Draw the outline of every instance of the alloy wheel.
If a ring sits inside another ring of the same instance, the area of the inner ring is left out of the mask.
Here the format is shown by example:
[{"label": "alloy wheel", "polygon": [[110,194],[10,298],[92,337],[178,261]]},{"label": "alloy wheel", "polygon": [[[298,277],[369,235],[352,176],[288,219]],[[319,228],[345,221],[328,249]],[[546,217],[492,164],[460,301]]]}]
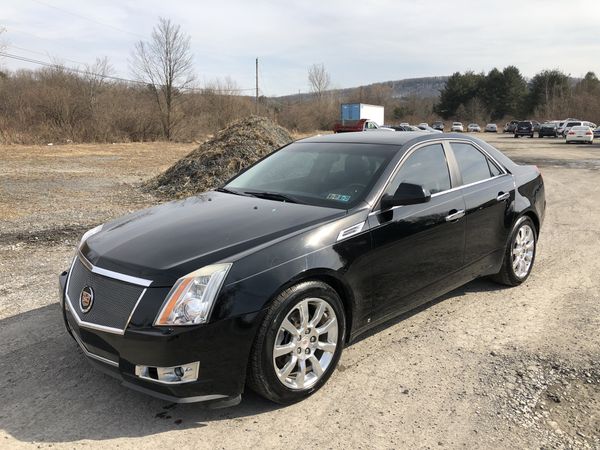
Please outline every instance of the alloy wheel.
[{"label": "alloy wheel", "polygon": [[518,231],[513,244],[512,253],[512,265],[515,275],[519,278],[525,278],[529,273],[533,260],[535,248],[535,235],[530,225],[528,224],[523,224]]},{"label": "alloy wheel", "polygon": [[332,362],[338,343],[338,323],[334,308],[326,301],[319,298],[308,298],[302,300],[292,308],[280,324],[275,340],[273,351],[273,364],[276,376],[283,385],[294,390],[300,390],[307,389],[315,385],[323,376]]}]

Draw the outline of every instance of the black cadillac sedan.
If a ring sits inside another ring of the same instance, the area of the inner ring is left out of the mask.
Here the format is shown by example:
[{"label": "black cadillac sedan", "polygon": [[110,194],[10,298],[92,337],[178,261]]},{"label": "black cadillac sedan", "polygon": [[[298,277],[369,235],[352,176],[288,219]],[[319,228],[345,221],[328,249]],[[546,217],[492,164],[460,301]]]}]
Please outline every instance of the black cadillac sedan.
[{"label": "black cadillac sedan", "polygon": [[501,283],[516,287],[529,277],[535,259],[536,245],[545,210],[544,184],[537,167],[517,165],[495,148],[476,138],[452,134],[372,132],[318,136],[294,142],[267,156],[216,190],[130,214],[90,230],[82,238],[70,269],[60,275],[60,295],[66,327],[90,362],[122,380],[125,386],[174,402],[218,401],[235,403],[247,386],[274,402],[291,404],[319,390],[334,371],[344,346],[369,329],[481,276],[489,276]]}]

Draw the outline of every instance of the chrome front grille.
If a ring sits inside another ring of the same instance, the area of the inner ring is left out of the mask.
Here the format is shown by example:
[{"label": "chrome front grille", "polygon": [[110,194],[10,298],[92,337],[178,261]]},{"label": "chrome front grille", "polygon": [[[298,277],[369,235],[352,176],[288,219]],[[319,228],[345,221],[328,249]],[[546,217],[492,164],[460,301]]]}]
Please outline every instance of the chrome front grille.
[{"label": "chrome front grille", "polygon": [[[67,283],[67,301],[72,314],[77,317],[80,326],[98,329],[119,334],[123,333],[135,308],[145,291],[145,287],[132,284],[94,273],[87,268],[78,257],[74,262]],[[85,286],[93,288],[94,296],[92,307],[87,313],[83,313],[80,307],[80,295]]]}]

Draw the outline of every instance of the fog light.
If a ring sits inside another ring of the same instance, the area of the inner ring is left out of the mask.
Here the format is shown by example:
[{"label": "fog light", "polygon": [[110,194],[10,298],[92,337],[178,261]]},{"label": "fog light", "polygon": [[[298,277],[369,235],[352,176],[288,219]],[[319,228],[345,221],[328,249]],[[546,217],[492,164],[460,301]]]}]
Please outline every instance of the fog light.
[{"label": "fog light", "polygon": [[136,365],[134,374],[140,378],[167,384],[178,384],[192,382],[198,380],[199,370],[199,362],[192,362],[194,363],[183,364],[178,366],[168,367],[159,367]]}]

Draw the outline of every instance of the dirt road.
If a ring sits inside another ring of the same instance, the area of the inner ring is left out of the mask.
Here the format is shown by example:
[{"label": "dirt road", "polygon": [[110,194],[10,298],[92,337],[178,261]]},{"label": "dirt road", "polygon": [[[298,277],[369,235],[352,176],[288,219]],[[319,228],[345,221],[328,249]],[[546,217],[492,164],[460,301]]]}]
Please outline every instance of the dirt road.
[{"label": "dirt road", "polygon": [[107,446],[125,448],[245,448],[250,447],[395,448],[600,448],[600,185],[600,146],[567,146],[561,141],[483,135],[517,161],[537,164],[544,174],[548,207],[532,277],[521,287],[506,290],[486,280],[476,281],[413,313],[385,326],[344,350],[339,368],[322,391],[305,401],[283,409],[248,393],[238,407],[213,411],[198,405],[171,405],[122,388],[117,381],[91,368],[62,326],[57,297],[57,274],[67,266],[80,233],[87,227],[156,201],[139,193],[134,184],[159,172],[191,149],[192,145],[134,144],[111,146],[0,147],[0,423],[0,448]]}]

